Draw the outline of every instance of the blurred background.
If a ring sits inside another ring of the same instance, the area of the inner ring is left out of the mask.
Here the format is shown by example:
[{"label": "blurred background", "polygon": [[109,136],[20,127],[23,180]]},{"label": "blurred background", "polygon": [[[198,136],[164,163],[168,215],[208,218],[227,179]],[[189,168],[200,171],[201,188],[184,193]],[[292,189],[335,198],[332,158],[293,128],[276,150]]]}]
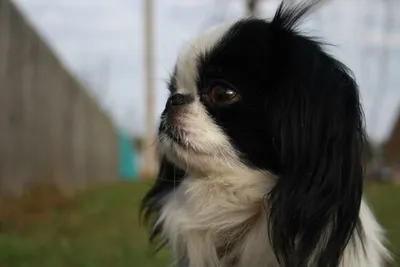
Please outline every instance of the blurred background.
[{"label": "blurred background", "polygon": [[[152,247],[148,246],[146,229],[139,224],[138,207],[141,197],[151,185],[157,168],[154,153],[154,140],[159,116],[167,96],[166,82],[180,47],[192,37],[213,25],[247,15],[257,15],[270,18],[281,1],[271,0],[12,0],[0,0],[0,267],[93,266],[167,267],[171,262],[167,250],[154,257]],[[326,49],[348,65],[354,72],[360,87],[370,144],[365,154],[367,168],[366,197],[387,231],[391,249],[397,258],[400,242],[400,2],[395,0],[330,0],[303,25],[305,32],[322,37],[332,45]]]}]

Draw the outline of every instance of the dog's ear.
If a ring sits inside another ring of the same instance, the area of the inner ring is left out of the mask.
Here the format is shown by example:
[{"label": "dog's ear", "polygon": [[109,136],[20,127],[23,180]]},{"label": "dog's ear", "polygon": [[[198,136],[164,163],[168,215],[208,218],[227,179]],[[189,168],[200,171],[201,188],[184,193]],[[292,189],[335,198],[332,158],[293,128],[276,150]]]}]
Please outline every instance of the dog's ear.
[{"label": "dog's ear", "polygon": [[[322,51],[319,44],[286,28],[285,33],[276,37],[281,52],[276,60],[282,67],[285,76],[275,81],[276,102],[271,100],[273,123],[267,127],[274,127],[275,146],[280,158],[281,170],[277,184],[268,196],[270,208],[269,221],[270,239],[279,263],[286,267],[302,267],[311,266],[338,267],[344,250],[355,230],[360,230],[359,213],[362,196],[363,173],[362,152],[365,139],[363,115],[359,100],[358,87],[346,67]],[[281,21],[280,25],[288,25],[299,18],[296,14],[302,10],[286,13],[280,9],[281,14],[275,19],[288,20],[287,24]]]},{"label": "dog's ear", "polygon": [[314,266],[337,267],[344,249],[359,223],[359,212],[362,195],[363,173],[362,150],[365,139],[362,110],[360,106],[357,86],[343,65],[326,55],[321,57],[313,68],[319,69],[313,74],[302,73],[308,80],[289,81],[285,86],[290,87],[297,83],[304,87],[299,90],[294,89],[281,96],[289,104],[279,112],[279,143],[278,147],[282,169],[276,186],[268,196],[271,206],[269,220],[271,241],[281,265],[287,267]]},{"label": "dog's ear", "polygon": [[281,158],[282,172],[276,186],[269,195],[271,207],[269,220],[271,241],[281,265],[288,267],[311,266],[337,267],[344,249],[359,223],[359,212],[362,196],[363,173],[362,150],[365,139],[362,113],[356,84],[337,62],[338,69],[332,71],[338,73],[332,77],[313,77],[317,80],[307,93],[293,94],[290,107],[280,120],[280,144],[279,153]]},{"label": "dog's ear", "polygon": [[[163,204],[164,198],[176,188],[181,182],[186,174],[184,171],[178,168],[164,157],[162,157],[160,161],[160,166],[157,178],[154,184],[142,200],[141,207],[140,211],[144,221],[151,229],[150,241],[154,243],[157,241],[162,229],[162,225],[155,225]],[[159,244],[162,246],[164,244]]]}]

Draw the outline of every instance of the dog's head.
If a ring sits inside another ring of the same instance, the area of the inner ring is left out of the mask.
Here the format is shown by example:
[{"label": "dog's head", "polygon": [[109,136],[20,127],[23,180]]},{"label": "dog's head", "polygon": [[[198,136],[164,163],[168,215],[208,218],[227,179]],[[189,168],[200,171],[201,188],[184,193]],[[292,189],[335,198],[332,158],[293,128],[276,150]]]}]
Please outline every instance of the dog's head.
[{"label": "dog's head", "polygon": [[[278,260],[284,266],[290,267],[305,266],[311,260],[318,266],[337,266],[342,252],[357,224],[362,192],[362,147],[364,140],[364,127],[357,86],[346,67],[324,51],[320,43],[300,33],[296,28],[297,24],[313,5],[285,9],[282,4],[272,20],[250,19],[242,20],[232,25],[225,25],[217,27],[187,44],[180,53],[169,83],[170,95],[161,118],[158,140],[158,150],[162,159],[162,166],[159,180],[145,200],[149,214],[161,205],[158,200],[184,178],[184,173],[194,173],[206,176],[234,172],[240,169],[255,169],[269,172],[278,176],[276,185],[271,192],[265,192],[270,209],[268,218],[271,242]],[[165,182],[177,178],[173,185]]]}]

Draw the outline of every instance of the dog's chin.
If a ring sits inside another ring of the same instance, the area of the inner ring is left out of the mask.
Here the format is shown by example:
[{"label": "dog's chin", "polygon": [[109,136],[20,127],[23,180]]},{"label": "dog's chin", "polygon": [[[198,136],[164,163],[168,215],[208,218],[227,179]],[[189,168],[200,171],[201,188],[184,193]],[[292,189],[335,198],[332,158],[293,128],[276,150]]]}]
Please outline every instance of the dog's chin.
[{"label": "dog's chin", "polygon": [[223,147],[211,146],[209,148],[200,146],[195,140],[182,139],[181,137],[176,137],[165,134],[159,134],[157,149],[160,156],[164,156],[171,162],[181,169],[190,173],[195,173],[207,176],[231,171],[240,168],[242,164],[236,155],[232,155],[232,151]]}]

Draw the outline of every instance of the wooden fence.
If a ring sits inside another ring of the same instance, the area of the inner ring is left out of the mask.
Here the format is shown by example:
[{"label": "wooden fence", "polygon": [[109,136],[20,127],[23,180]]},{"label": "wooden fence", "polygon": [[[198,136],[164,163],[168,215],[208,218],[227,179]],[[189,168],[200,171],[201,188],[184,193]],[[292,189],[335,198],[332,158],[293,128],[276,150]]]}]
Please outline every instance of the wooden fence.
[{"label": "wooden fence", "polygon": [[8,0],[0,0],[0,194],[21,194],[31,183],[53,182],[63,186],[83,186],[89,182],[117,180],[117,141],[115,129],[107,116],[88,95],[83,87],[63,66],[49,47],[32,28],[13,4]]}]

